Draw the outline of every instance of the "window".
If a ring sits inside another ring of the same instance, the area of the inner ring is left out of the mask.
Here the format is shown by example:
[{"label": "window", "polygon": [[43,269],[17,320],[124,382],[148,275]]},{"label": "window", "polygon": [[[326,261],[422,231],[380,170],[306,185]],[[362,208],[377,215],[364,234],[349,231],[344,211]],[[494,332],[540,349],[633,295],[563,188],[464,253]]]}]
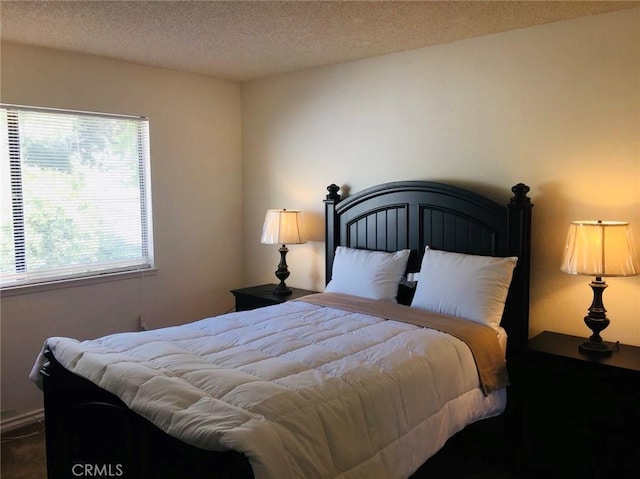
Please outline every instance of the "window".
[{"label": "window", "polygon": [[1,162],[0,286],[9,287],[124,271],[151,268],[153,264],[148,137],[148,120],[144,118],[4,105],[0,106]]}]

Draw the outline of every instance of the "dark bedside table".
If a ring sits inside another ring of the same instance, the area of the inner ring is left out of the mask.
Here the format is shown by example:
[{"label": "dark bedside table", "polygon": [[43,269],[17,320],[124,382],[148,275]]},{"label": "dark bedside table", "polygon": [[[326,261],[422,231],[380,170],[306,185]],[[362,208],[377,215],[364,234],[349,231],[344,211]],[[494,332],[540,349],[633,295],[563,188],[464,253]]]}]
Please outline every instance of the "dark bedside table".
[{"label": "dark bedside table", "polygon": [[578,346],[585,338],[545,331],[529,341],[524,362],[523,395],[523,455],[525,467],[546,477],[579,478],[601,478],[616,477],[621,479],[640,477],[640,348],[621,344],[610,357],[600,358],[584,355],[578,351]]},{"label": "dark bedside table", "polygon": [[273,284],[265,284],[261,285],[233,290],[230,292],[235,295],[236,302],[236,311],[244,311],[282,303],[290,300],[299,298],[306,295],[317,293],[316,291],[305,290],[291,287],[292,293],[288,295],[278,295],[272,294],[277,285]]}]

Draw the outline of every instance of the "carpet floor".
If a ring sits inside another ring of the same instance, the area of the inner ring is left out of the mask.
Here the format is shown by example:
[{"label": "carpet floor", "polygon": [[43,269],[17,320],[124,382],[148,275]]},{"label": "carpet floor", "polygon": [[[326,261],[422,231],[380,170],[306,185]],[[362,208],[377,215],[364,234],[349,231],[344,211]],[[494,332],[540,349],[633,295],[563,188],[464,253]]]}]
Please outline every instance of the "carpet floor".
[{"label": "carpet floor", "polygon": [[44,426],[40,424],[10,432],[2,436],[0,463],[0,476],[4,479],[44,479],[47,477],[46,470],[46,464]]}]

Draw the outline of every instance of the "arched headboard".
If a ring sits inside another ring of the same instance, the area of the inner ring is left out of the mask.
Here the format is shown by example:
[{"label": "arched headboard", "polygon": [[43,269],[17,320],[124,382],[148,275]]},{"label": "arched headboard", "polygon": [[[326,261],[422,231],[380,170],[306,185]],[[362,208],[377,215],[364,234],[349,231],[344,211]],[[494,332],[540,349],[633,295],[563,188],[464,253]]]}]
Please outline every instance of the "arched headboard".
[{"label": "arched headboard", "polygon": [[[427,181],[401,181],[386,183],[365,189],[345,199],[341,199],[338,186],[330,184],[325,202],[326,216],[326,282],[330,280],[336,246],[386,251],[411,249],[407,272],[415,272],[419,270],[426,244],[435,249],[469,254],[518,257],[501,325],[507,331],[509,349],[519,348],[528,340],[531,224],[532,204],[527,196],[530,187],[523,184],[512,186],[513,197],[508,205],[501,205],[479,194],[459,187]],[[399,302],[409,304],[412,293],[402,288],[398,297]]]}]

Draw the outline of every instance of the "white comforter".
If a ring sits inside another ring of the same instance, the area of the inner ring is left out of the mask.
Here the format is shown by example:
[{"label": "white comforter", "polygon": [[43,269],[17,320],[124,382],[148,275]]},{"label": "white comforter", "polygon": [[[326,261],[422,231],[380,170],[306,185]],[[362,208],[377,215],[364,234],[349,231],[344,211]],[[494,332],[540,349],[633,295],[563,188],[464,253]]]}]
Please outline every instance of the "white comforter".
[{"label": "white comforter", "polygon": [[[64,367],[120,397],[130,408],[180,440],[210,450],[236,450],[248,456],[256,478],[357,478],[374,477],[406,478],[443,445],[446,439],[472,421],[502,413],[507,398],[503,389],[486,396],[481,392],[474,360],[466,344],[447,334],[381,318],[293,301],[276,306],[215,317],[182,326],[137,333],[123,333],[83,342],[67,338],[49,338],[47,344]],[[37,379],[41,357],[31,377]]]}]

